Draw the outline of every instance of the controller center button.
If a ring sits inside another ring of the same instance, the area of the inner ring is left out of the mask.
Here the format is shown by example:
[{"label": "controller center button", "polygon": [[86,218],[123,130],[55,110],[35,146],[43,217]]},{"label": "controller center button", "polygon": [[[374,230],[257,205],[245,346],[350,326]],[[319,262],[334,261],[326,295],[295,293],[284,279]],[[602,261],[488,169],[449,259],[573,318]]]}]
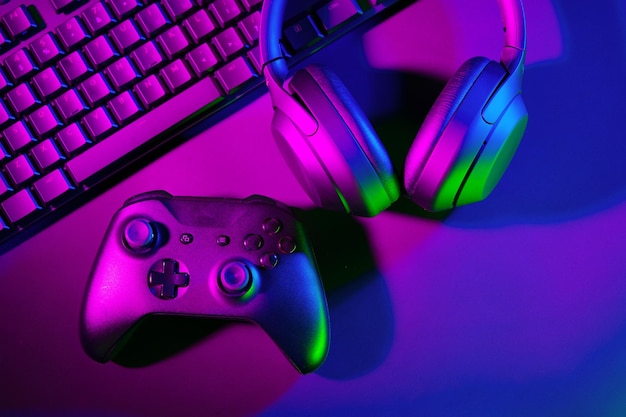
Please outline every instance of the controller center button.
[{"label": "controller center button", "polygon": [[166,259],[161,261],[161,267],[151,269],[148,276],[148,284],[152,293],[162,299],[172,299],[177,297],[179,288],[189,286],[189,273],[181,272],[179,262],[171,259]]},{"label": "controller center button", "polygon": [[124,241],[131,250],[140,251],[148,249],[152,247],[156,241],[156,229],[150,221],[145,219],[137,218],[128,222],[124,230]]},{"label": "controller center button", "polygon": [[241,296],[245,294],[252,285],[252,279],[251,272],[246,264],[240,261],[231,261],[222,267],[219,273],[219,284],[221,289],[229,296]]},{"label": "controller center button", "polygon": [[278,256],[274,253],[264,253],[259,259],[260,265],[267,269],[271,269],[275,268],[278,264]]},{"label": "controller center button", "polygon": [[281,252],[286,254],[290,254],[294,252],[297,248],[297,246],[296,242],[292,237],[286,236],[280,239],[278,243],[278,247]]},{"label": "controller center button", "polygon": [[190,244],[192,243],[194,239],[192,234],[190,233],[184,233],[180,236],[179,240],[181,243],[185,245]]},{"label": "controller center button", "polygon": [[262,227],[263,231],[269,235],[273,235],[279,233],[282,229],[282,225],[281,221],[275,218],[268,218],[263,222]]},{"label": "controller center button", "polygon": [[216,242],[218,246],[226,246],[230,244],[230,237],[226,235],[221,235],[217,237]]},{"label": "controller center button", "polygon": [[258,250],[262,248],[263,244],[263,239],[260,235],[256,234],[250,234],[245,237],[243,242],[244,248],[250,251]]}]

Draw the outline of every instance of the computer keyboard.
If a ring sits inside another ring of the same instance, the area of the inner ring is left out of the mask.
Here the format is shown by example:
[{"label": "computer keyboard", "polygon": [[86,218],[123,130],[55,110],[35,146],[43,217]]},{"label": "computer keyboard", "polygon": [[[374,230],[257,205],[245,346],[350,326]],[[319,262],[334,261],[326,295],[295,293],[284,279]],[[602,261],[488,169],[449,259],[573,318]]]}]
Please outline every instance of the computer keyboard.
[{"label": "computer keyboard", "polygon": [[[207,128],[219,118],[245,106],[245,98],[263,93],[258,37],[262,0],[25,0],[19,2],[0,0],[0,253],[4,252],[76,208],[168,149],[182,142],[190,128]],[[309,1],[293,0],[299,10],[292,12],[284,27],[285,49],[293,61],[302,60],[360,25],[377,21],[412,1],[341,0]]]}]

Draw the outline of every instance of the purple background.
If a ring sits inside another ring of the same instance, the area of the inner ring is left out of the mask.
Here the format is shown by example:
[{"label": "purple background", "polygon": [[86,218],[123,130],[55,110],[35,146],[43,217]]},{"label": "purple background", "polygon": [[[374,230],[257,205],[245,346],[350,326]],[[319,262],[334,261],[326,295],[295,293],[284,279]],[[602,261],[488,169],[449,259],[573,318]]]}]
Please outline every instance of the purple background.
[{"label": "purple background", "polygon": [[[626,56],[626,7],[623,0],[606,0],[603,5],[563,0],[526,0],[528,55],[524,94],[530,114],[528,133],[502,182],[485,202],[458,209],[447,216],[426,216],[405,201],[373,219],[357,219],[316,210],[306,213],[328,295],[332,336],[328,360],[316,373],[301,377],[262,330],[251,324],[208,325],[197,321],[160,321],[152,323],[119,363],[97,364],[81,351],[77,330],[83,292],[95,254],[111,216],[130,195],[162,188],[173,194],[244,197],[256,192],[308,210],[312,205],[276,151],[268,129],[272,109],[267,95],[176,149],[33,238],[0,257],[0,416],[242,416],[345,415],[382,416],[624,416],[626,412],[626,177],[624,127]],[[370,116],[398,165],[437,89],[466,58],[479,54],[498,59],[500,44],[498,8],[494,0],[422,0],[363,36],[351,35],[314,58],[335,68]]]}]

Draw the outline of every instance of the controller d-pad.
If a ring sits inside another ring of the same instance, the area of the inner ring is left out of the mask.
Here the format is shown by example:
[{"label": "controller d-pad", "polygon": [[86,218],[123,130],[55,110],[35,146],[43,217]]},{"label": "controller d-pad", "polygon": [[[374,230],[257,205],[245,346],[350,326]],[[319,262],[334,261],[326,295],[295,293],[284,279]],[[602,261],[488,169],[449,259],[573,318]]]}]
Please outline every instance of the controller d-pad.
[{"label": "controller d-pad", "polygon": [[172,299],[178,296],[178,292],[179,288],[189,286],[189,274],[184,272],[180,272],[180,263],[171,259],[165,259],[159,262],[161,266],[156,268],[151,269],[148,275],[148,282],[151,292],[158,297],[164,299]]}]

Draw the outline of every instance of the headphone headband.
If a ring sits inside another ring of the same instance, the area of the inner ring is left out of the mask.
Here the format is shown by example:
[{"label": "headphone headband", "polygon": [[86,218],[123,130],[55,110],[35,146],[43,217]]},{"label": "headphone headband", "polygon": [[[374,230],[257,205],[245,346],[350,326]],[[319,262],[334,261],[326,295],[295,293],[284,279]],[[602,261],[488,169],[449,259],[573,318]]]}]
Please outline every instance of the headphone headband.
[{"label": "headphone headband", "polygon": [[[267,81],[281,86],[288,74],[288,67],[281,49],[282,29],[286,0],[263,0],[260,35],[260,44],[261,60],[263,64],[263,71]],[[514,74],[523,67],[526,45],[526,29],[525,18],[522,0],[498,0],[504,32],[504,44],[500,60],[510,74]]]}]

